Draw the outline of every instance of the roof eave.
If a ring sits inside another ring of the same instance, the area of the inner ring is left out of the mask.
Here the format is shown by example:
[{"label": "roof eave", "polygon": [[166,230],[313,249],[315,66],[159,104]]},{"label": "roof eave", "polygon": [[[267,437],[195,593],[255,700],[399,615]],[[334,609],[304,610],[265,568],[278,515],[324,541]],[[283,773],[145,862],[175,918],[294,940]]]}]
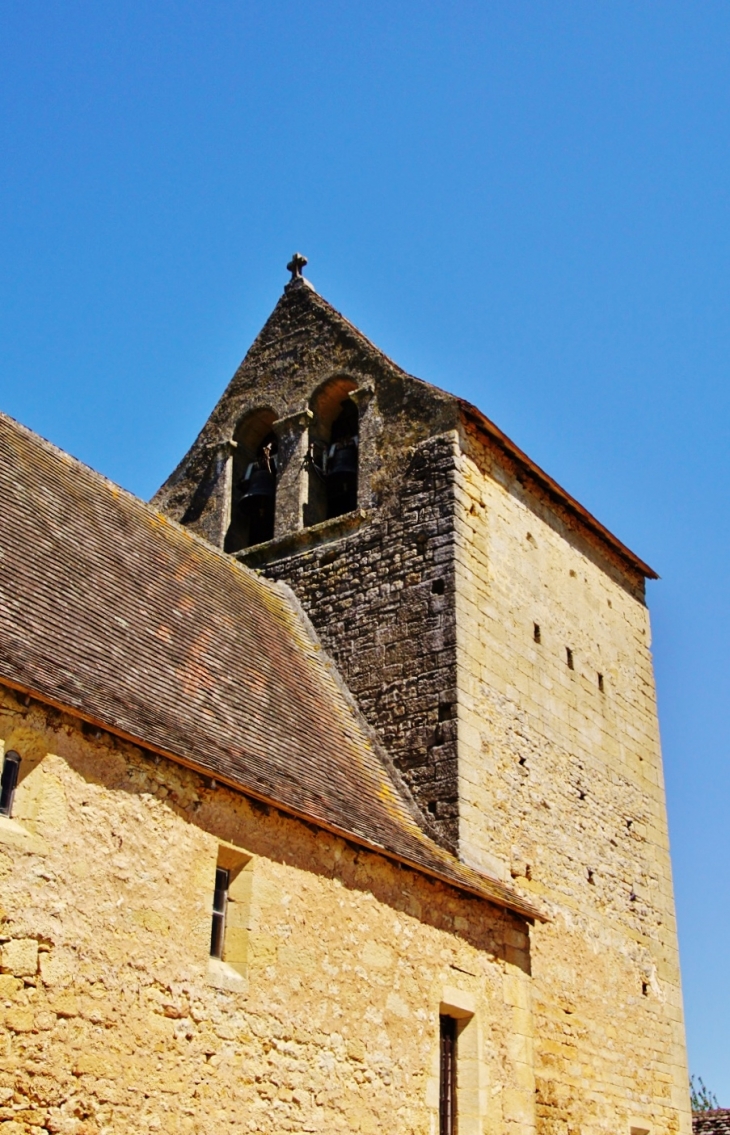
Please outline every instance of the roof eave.
[{"label": "roof eave", "polygon": [[561,504],[626,563],[638,573],[649,579],[656,580],[660,578],[657,572],[633,552],[551,477],[534,462],[477,407],[463,399],[457,398],[458,404],[463,415],[468,418],[493,441],[497,443],[508,455],[527,471],[530,475],[547,493]]},{"label": "roof eave", "polygon": [[498,882],[469,869],[475,880],[484,879],[485,886],[476,881],[472,884],[466,879],[461,880],[417,862],[374,842],[359,834],[337,826],[323,818],[300,810],[280,800],[258,792],[246,785],[226,777],[183,755],[161,747],[116,727],[75,706],[70,706],[44,693],[1,674],[0,683],[22,694],[87,723],[141,749],[164,757],[202,776],[208,777],[242,795],[274,808],[283,813],[310,824],[391,860],[464,893],[470,894],[520,915],[531,921],[546,922],[548,917],[537,908]]}]

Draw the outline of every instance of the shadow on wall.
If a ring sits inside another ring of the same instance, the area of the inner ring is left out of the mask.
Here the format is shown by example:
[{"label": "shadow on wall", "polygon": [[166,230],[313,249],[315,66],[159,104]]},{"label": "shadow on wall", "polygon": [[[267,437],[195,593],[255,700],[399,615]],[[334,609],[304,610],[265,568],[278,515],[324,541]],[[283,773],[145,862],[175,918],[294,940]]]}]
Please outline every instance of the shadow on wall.
[{"label": "shadow on wall", "polygon": [[[40,754],[53,752],[91,786],[139,797],[157,792],[155,785],[165,786],[161,807],[216,839],[244,850],[248,856],[262,857],[297,870],[336,880],[346,888],[372,894],[378,902],[434,928],[456,936],[479,951],[519,966],[528,975],[531,971],[528,921],[518,915],[457,890],[309,824],[248,798],[164,758],[153,756],[114,736],[31,700],[28,708],[18,701],[18,714],[26,718],[23,727],[10,730],[5,743],[32,757],[21,762],[19,786],[44,758]],[[525,942],[524,950],[515,951],[506,941],[514,942],[516,932]]]}]

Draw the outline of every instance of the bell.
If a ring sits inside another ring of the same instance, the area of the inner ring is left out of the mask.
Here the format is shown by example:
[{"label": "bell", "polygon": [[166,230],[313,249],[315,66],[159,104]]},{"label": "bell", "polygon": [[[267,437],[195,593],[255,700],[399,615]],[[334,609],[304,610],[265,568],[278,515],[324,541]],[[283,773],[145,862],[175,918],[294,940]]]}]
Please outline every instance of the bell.
[{"label": "bell", "polygon": [[357,448],[355,442],[350,442],[337,448],[334,454],[328,462],[327,473],[328,477],[348,477],[357,474],[358,465],[357,460]]},{"label": "bell", "polygon": [[357,444],[354,439],[335,448],[328,457],[326,483],[327,503],[327,518],[331,519],[357,509],[357,489],[358,473]]},{"label": "bell", "polygon": [[255,467],[244,483],[244,491],[242,495],[241,500],[258,497],[265,497],[274,498],[276,487],[275,476],[272,472],[265,468]]}]

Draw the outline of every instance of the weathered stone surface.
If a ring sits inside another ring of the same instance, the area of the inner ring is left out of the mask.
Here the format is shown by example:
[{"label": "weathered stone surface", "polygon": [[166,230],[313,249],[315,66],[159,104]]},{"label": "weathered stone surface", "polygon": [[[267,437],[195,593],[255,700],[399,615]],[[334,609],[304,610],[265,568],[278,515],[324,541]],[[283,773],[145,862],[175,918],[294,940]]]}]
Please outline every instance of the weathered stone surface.
[{"label": "weathered stone surface", "polygon": [[[552,920],[529,931],[517,918],[485,910],[344,844],[200,785],[162,762],[151,778],[146,757],[124,749],[125,777],[105,784],[95,838],[133,840],[134,855],[110,848],[115,908],[99,907],[115,933],[73,979],[50,959],[74,946],[40,926],[53,951],[41,957],[41,983],[8,991],[17,1037],[45,1043],[44,1012],[62,984],[78,1011],[61,1019],[109,1068],[71,1072],[83,1090],[83,1122],[129,1105],[117,1081],[134,1083],[137,1053],[177,1051],[180,1066],[143,1060],[143,1116],[172,1124],[162,1104],[168,1082],[183,1102],[174,1122],[234,1122],[220,1099],[244,1100],[252,1130],[432,1130],[438,1110],[437,1009],[475,1014],[459,1039],[460,1131],[517,1134],[536,1126],[543,1135],[689,1132],[689,1104],[673,900],[644,580],[650,571],[471,408],[405,374],[303,285],[287,291],[190,451],[155,499],[161,508],[221,548],[229,521],[231,469],[212,462],[250,412],[267,409],[272,421],[301,421],[328,389],[360,399],[358,512],[302,530],[313,519],[303,436],[289,431],[274,540],[240,556],[269,577],[290,583],[440,840],[467,862],[513,883],[548,909]],[[222,840],[244,850],[255,862],[244,968],[203,972],[215,844]],[[80,774],[74,729],[68,754],[55,737],[42,764],[73,801],[69,778]],[[86,1044],[88,1024],[109,1031],[114,1021],[135,1038],[124,1056]],[[85,850],[71,876],[95,889]],[[63,812],[57,798],[45,814],[73,824],[76,805]],[[138,853],[143,858],[142,894],[130,894]],[[102,971],[114,994],[92,1002]],[[12,938],[38,934],[20,919]]]},{"label": "weathered stone surface", "polygon": [[[464,1031],[463,1131],[502,1130],[502,1114],[519,1115],[522,1131],[533,1129],[534,1087],[523,1060],[532,1036],[528,967],[506,957],[514,941],[529,955],[529,928],[519,917],[467,896],[219,787],[214,790],[190,772],[101,734],[92,738],[72,719],[32,703],[26,707],[0,688],[0,737],[10,748],[23,740],[38,757],[23,773],[16,797],[15,819],[33,833],[42,828],[48,800],[65,803],[47,856],[14,849],[3,887],[5,957],[16,959],[24,974],[0,976],[0,1051],[3,1130],[28,1132],[37,1127],[73,1135],[88,1133],[251,1131],[432,1131],[438,1107],[438,1012],[446,998],[465,998],[473,1012]],[[246,983],[240,989],[220,987],[210,972],[209,949],[214,872],[221,853],[226,863],[245,862],[248,879],[234,893],[248,905],[245,922],[248,944]],[[41,950],[40,975],[29,978],[30,943]],[[527,1007],[516,1019],[513,1002]]]},{"label": "weathered stone surface", "polygon": [[261,566],[269,578],[284,580],[294,589],[355,696],[367,720],[374,726],[441,842],[452,848],[458,844],[458,784],[456,750],[456,631],[454,613],[454,537],[450,490],[455,464],[453,443],[449,436],[421,443],[408,455],[397,499],[389,498],[364,526],[348,537]]},{"label": "weathered stone surface", "polygon": [[38,942],[32,938],[17,938],[7,941],[0,949],[0,972],[9,973],[17,977],[34,976],[38,968]]},{"label": "weathered stone surface", "polygon": [[302,423],[328,383],[346,384],[360,414],[358,504],[372,519],[343,541],[327,540],[306,553],[278,554],[274,540],[271,559],[259,554],[250,561],[271,578],[290,582],[370,723],[377,730],[425,816],[424,825],[451,850],[458,844],[457,764],[452,709],[455,697],[455,629],[453,612],[454,532],[452,483],[455,469],[454,431],[459,419],[458,400],[404,373],[309,288],[287,291],[249,352],[191,450],[152,502],[221,547],[227,524],[225,494],[208,494],[206,512],[193,516],[190,510],[209,474],[202,472],[209,453],[232,437],[245,417],[270,407],[282,423],[282,436],[291,439],[284,448],[276,517],[276,537],[301,530],[307,515],[307,472],[303,465]]},{"label": "weathered stone surface", "polygon": [[[527,895],[540,896],[551,912],[551,922],[534,928],[531,962],[534,989],[536,1097],[540,1130],[610,1130],[631,1099],[636,1127],[689,1130],[689,1115],[677,943],[648,618],[641,579],[562,521],[555,508],[482,436],[468,427],[462,432],[456,491],[456,587],[460,832],[460,852],[471,864],[488,868],[498,861]],[[600,1083],[600,1094],[584,1089]]]}]

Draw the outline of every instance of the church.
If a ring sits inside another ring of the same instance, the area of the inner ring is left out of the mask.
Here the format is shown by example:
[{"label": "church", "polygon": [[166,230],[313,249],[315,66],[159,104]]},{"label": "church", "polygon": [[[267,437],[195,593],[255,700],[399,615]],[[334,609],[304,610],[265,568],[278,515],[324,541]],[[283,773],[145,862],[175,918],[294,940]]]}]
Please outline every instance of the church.
[{"label": "church", "polygon": [[282,296],[191,448],[148,504],[0,414],[0,1130],[3,1135],[101,1135],[320,1132],[324,1135],[689,1135],[691,1124],[674,902],[645,583],[657,575],[472,405],[404,372],[316,292],[297,253]]}]

